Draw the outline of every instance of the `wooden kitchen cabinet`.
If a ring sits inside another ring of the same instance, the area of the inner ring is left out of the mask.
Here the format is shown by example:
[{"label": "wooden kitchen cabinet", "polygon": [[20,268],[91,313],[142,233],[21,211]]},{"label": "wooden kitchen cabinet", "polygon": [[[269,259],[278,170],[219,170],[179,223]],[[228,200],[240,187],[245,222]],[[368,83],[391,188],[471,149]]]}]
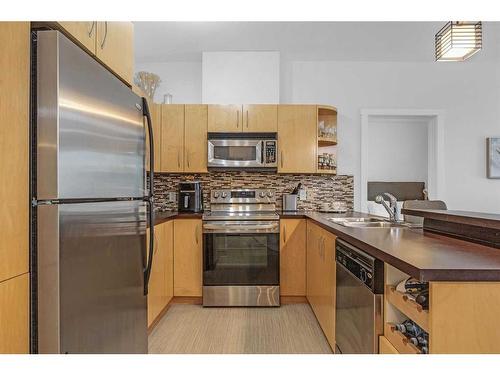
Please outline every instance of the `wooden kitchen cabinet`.
[{"label": "wooden kitchen cabinet", "polygon": [[280,292],[282,296],[306,296],[306,219],[282,219],[280,222]]},{"label": "wooden kitchen cabinet", "polygon": [[207,105],[185,105],[184,139],[184,172],[197,173],[207,173],[207,135],[208,109]]},{"label": "wooden kitchen cabinet", "polygon": [[307,289],[306,296],[321,327],[332,349],[335,350],[335,301],[336,287],[335,248],[335,242],[336,236],[318,226],[310,222],[307,222]]},{"label": "wooden kitchen cabinet", "polygon": [[[163,245],[160,243],[163,229],[162,225],[155,225],[153,261],[148,288],[148,294],[147,298],[148,302],[148,327],[150,326],[162,310],[167,301],[165,299],[166,295],[165,270],[166,260]],[[149,249],[149,242],[150,228],[147,231],[147,249]]]},{"label": "wooden kitchen cabinet", "polygon": [[[150,327],[165,308],[173,296],[173,221],[169,221],[155,226],[155,237],[153,262],[149,285],[148,300],[148,327]],[[147,230],[147,244],[149,250],[149,229]]]},{"label": "wooden kitchen cabinet", "polygon": [[0,54],[0,174],[1,178],[0,189],[0,282],[28,272],[29,232],[29,122],[30,78],[30,22],[0,22],[0,44],[6,53]]},{"label": "wooden kitchen cabinet", "polygon": [[307,221],[306,254],[306,297],[316,315],[319,304],[320,275],[319,273],[320,269],[320,244],[321,236],[320,232],[321,228],[310,221]]},{"label": "wooden kitchen cabinet", "polygon": [[277,123],[277,119],[278,105],[243,105],[243,117],[242,122],[243,124],[242,131],[247,132],[269,132],[276,133],[278,128]]},{"label": "wooden kitchen cabinet", "polygon": [[80,22],[68,21],[59,21],[58,24],[71,36],[79,43],[83,46],[89,51],[93,54],[95,54],[96,50],[97,21],[84,21]]},{"label": "wooden kitchen cabinet", "polygon": [[322,251],[321,274],[323,275],[320,286],[320,302],[321,306],[320,311],[320,316],[318,319],[332,350],[335,350],[335,308],[336,286],[336,272],[335,249],[335,244],[336,236],[327,231],[322,230]]},{"label": "wooden kitchen cabinet", "polygon": [[241,105],[208,105],[208,132],[241,132],[243,128],[242,107]]},{"label": "wooden kitchen cabinet", "polygon": [[0,354],[29,354],[29,273],[24,274],[0,283]]},{"label": "wooden kitchen cabinet", "polygon": [[133,80],[134,62],[134,52],[133,48],[134,38],[134,27],[132,22],[113,22],[103,21],[97,22],[96,33],[96,44],[95,53],[96,57],[128,83],[131,84]]},{"label": "wooden kitchen cabinet", "polygon": [[162,172],[179,173],[184,171],[184,124],[185,119],[184,114],[185,106],[177,104],[165,104],[161,106],[161,165],[160,169]]},{"label": "wooden kitchen cabinet", "polygon": [[174,222],[174,296],[191,297],[202,297],[202,221],[199,219],[176,219]]},{"label": "wooden kitchen cabinet", "polygon": [[317,169],[317,107],[313,105],[278,105],[278,173],[316,173]]}]

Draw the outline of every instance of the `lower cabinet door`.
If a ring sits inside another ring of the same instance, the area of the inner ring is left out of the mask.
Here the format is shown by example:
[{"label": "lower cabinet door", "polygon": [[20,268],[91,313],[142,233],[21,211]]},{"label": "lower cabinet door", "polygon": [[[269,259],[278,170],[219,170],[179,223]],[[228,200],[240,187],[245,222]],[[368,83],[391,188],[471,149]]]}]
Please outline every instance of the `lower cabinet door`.
[{"label": "lower cabinet door", "polygon": [[0,283],[0,354],[25,354],[29,353],[29,274],[27,273]]},{"label": "lower cabinet door", "polygon": [[320,227],[310,222],[307,222],[307,250],[306,261],[307,267],[306,280],[307,278],[306,287],[306,297],[317,318],[320,308],[320,280],[322,277],[321,273],[320,252]]},{"label": "lower cabinet door", "polygon": [[306,219],[282,219],[280,223],[280,292],[282,296],[306,296]]},{"label": "lower cabinet door", "polygon": [[[153,262],[150,276],[148,292],[148,327],[150,327],[164,307],[165,303],[166,290],[165,277],[165,272],[166,264],[164,246],[162,239],[163,228],[163,224],[155,225]],[[149,250],[149,229],[147,232],[147,245]]]},{"label": "lower cabinet door", "polygon": [[336,285],[335,249],[335,242],[336,236],[322,229],[322,235],[323,239],[322,246],[322,267],[323,281],[321,287],[321,310],[322,314],[320,323],[330,345],[333,351],[335,348],[335,307]]},{"label": "lower cabinet door", "polygon": [[161,233],[163,237],[162,241],[165,252],[165,303],[168,304],[173,297],[174,293],[173,289],[174,281],[174,274],[173,263],[174,255],[173,251],[174,241],[174,233],[173,235],[174,221],[172,220],[163,224],[163,229]]},{"label": "lower cabinet door", "polygon": [[202,221],[199,219],[176,219],[174,222],[174,296],[193,297],[202,297]]}]

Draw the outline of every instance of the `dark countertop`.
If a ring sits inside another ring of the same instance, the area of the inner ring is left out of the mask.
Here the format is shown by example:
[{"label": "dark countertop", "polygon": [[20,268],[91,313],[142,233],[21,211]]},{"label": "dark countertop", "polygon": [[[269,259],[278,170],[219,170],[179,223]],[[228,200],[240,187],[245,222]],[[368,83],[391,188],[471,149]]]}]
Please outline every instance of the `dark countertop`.
[{"label": "dark countertop", "polygon": [[452,222],[460,224],[466,224],[496,229],[500,229],[500,215],[496,214],[492,214],[475,212],[451,210],[442,210],[420,209],[402,209],[402,213],[405,214],[427,218]]},{"label": "dark countertop", "polygon": [[[355,212],[345,214],[323,213],[311,211],[300,211],[296,212],[279,212],[281,218],[285,219],[298,218],[307,218],[344,240],[389,264],[422,281],[500,281],[500,250],[493,248],[441,235],[425,232],[421,229],[399,228],[354,228],[332,223],[326,218],[333,217],[374,217],[371,215]],[[184,214],[173,211],[156,213],[156,225],[171,219],[194,218],[201,218],[203,214]]]},{"label": "dark countertop", "polygon": [[309,218],[319,225],[337,236],[385,262],[422,281],[500,281],[500,250],[445,236],[425,232],[421,229],[399,228],[357,228],[347,227],[327,221],[327,217],[344,217],[348,216],[365,217],[370,217],[371,215],[354,212],[346,214],[326,214],[308,211],[300,211],[295,213],[285,212],[281,214],[281,218]]},{"label": "dark countertop", "polygon": [[176,211],[162,211],[160,212],[155,212],[155,225],[157,225],[173,219],[201,219],[203,214],[199,213],[180,213]]}]

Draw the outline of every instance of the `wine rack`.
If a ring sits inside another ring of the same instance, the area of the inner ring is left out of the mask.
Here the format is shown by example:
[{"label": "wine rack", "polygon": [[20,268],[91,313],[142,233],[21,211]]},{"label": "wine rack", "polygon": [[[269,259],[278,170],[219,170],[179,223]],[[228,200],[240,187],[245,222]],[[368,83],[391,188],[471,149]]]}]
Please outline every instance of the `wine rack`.
[{"label": "wine rack", "polygon": [[428,333],[429,331],[429,314],[428,310],[424,310],[421,305],[416,302],[408,297],[407,295],[396,290],[396,286],[388,285],[387,284],[385,294],[386,292],[386,300],[390,303],[405,315],[412,320]]},{"label": "wine rack", "polygon": [[386,264],[385,267],[385,280],[384,309],[384,336],[399,354],[422,354],[422,349],[413,344],[408,337],[396,328],[396,324],[401,323],[409,319],[419,326],[422,330],[429,334],[430,328],[430,313],[406,294],[396,290],[396,286],[400,281],[410,277],[398,269]]},{"label": "wine rack", "polygon": [[384,335],[388,340],[396,349],[400,354],[422,354],[422,351],[416,346],[412,344],[406,336],[396,329],[394,324],[386,323],[384,330]]}]

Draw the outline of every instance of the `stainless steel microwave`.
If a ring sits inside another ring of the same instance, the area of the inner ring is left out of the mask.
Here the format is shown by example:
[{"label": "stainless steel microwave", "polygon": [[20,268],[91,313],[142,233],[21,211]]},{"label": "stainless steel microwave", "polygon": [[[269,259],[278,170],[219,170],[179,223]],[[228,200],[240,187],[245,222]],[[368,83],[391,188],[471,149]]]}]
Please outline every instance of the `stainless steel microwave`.
[{"label": "stainless steel microwave", "polygon": [[208,169],[233,169],[268,170],[277,169],[277,137],[276,133],[208,133]]}]

